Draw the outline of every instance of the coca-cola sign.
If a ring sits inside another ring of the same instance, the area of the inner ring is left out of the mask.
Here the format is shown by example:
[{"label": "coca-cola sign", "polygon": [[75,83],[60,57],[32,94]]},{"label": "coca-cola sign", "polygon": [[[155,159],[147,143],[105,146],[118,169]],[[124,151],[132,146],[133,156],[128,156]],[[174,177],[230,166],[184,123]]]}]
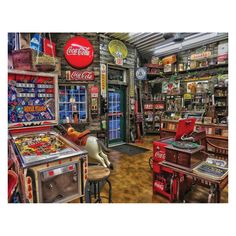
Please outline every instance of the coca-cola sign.
[{"label": "coca-cola sign", "polygon": [[79,36],[75,37],[74,37],[67,41],[67,42],[64,48],[64,54],[67,61],[72,67],[77,68],[83,68],[88,66],[92,63],[94,55],[94,51],[93,47],[89,41],[86,38]]},{"label": "coca-cola sign", "polygon": [[94,80],[94,72],[92,71],[66,71],[66,78],[67,80],[80,81],[90,81]]}]

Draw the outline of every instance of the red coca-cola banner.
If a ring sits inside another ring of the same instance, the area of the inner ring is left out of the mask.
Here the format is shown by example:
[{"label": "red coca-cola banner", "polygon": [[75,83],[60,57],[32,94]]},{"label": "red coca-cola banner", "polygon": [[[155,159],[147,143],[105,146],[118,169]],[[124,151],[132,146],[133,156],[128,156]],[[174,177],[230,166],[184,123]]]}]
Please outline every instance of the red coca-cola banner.
[{"label": "red coca-cola banner", "polygon": [[79,36],[75,37],[74,37],[67,41],[67,42],[64,48],[64,54],[67,61],[72,67],[79,68],[83,68],[88,66],[92,63],[94,56],[94,51],[93,47],[89,41],[86,38]]},{"label": "red coca-cola banner", "polygon": [[95,77],[93,71],[66,71],[66,78],[67,80],[80,81],[93,81]]}]

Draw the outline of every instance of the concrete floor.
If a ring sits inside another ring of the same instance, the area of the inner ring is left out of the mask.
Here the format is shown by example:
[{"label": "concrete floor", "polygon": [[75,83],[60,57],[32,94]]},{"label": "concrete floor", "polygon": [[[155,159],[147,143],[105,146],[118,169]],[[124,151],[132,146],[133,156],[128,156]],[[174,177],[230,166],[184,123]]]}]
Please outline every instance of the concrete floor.
[{"label": "concrete floor", "polygon": [[[150,149],[150,151],[135,155],[131,156],[115,151],[109,152],[109,160],[113,163],[114,167],[109,178],[112,184],[112,199],[113,203],[168,203],[168,200],[164,197],[158,194],[153,194],[152,187],[152,170],[150,169],[148,160],[152,155],[152,141],[159,139],[155,136],[146,136],[143,141],[143,143],[138,143],[134,145]],[[207,201],[208,190],[201,187],[197,187],[192,190],[188,195],[188,200],[192,202],[203,202]],[[228,202],[228,187],[222,192],[221,202],[226,203]],[[107,196],[107,188],[106,184],[103,188],[101,195],[103,196]],[[103,201],[105,204],[108,200],[104,197]],[[74,203],[80,201],[76,200]]]}]

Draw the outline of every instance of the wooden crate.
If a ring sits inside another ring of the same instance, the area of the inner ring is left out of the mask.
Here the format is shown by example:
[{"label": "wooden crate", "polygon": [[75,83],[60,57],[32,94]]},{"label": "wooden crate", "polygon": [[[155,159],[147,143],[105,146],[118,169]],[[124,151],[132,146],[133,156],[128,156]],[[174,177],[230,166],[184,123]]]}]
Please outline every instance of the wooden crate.
[{"label": "wooden crate", "polygon": [[[41,65],[52,65],[54,64],[53,57],[39,53],[38,58],[38,63],[37,60],[37,51],[36,51],[32,49],[28,48],[26,49],[16,50],[12,52],[13,68],[17,70],[34,71],[38,71],[36,65],[36,64]],[[54,73],[58,74],[56,75],[61,75],[61,58],[55,57],[55,69]]]}]

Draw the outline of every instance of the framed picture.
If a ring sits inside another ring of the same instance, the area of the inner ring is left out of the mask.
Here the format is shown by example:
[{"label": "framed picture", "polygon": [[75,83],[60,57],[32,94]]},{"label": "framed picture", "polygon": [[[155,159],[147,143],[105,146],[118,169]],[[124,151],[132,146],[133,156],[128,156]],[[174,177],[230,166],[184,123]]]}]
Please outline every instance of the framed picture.
[{"label": "framed picture", "polygon": [[204,117],[204,124],[211,124],[212,122],[212,117]]},{"label": "framed picture", "polygon": [[170,82],[164,81],[162,84],[162,93],[171,94],[179,94],[180,90],[180,82],[178,81]]}]

